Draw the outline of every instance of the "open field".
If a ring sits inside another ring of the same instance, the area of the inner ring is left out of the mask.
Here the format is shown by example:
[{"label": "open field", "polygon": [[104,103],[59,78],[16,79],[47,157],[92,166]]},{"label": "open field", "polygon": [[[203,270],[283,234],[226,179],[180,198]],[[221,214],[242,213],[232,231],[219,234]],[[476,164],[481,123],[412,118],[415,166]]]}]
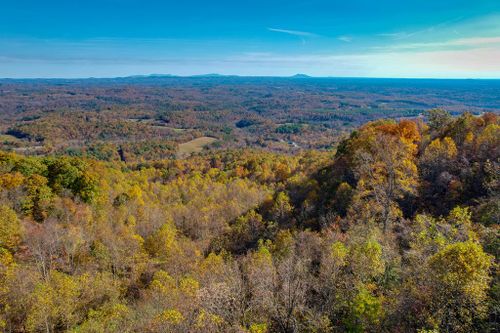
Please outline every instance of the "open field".
[{"label": "open field", "polygon": [[184,157],[188,156],[192,153],[197,153],[202,151],[204,147],[216,141],[217,141],[217,139],[212,137],[208,137],[204,136],[206,137],[200,137],[192,140],[185,143],[179,144],[178,154],[177,152],[178,157]]}]

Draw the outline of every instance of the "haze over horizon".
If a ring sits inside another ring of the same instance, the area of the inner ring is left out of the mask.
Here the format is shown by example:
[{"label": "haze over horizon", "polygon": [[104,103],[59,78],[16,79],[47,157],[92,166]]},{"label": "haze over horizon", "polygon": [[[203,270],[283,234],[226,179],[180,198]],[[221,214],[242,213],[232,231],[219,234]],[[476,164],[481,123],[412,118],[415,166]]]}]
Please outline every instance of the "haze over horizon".
[{"label": "haze over horizon", "polygon": [[104,0],[88,0],[84,4],[73,1],[51,0],[43,2],[31,0],[19,0],[3,4],[0,14],[0,78],[66,78],[115,77],[156,73],[167,73],[180,76],[214,73],[225,75],[264,76],[290,76],[299,73],[320,77],[465,78],[500,78],[500,2],[492,0],[474,1],[460,0],[414,1],[403,3],[391,0],[378,1],[358,0],[349,2],[316,0],[306,1],[253,1],[250,5],[223,0],[213,4],[200,1],[186,1],[182,4],[174,1]]}]

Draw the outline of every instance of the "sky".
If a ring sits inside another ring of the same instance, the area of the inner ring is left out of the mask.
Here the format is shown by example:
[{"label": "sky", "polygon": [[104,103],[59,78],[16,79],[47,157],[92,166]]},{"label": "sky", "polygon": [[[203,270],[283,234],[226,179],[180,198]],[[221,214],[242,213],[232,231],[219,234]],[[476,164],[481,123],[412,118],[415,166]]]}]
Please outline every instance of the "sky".
[{"label": "sky", "polygon": [[500,78],[500,0],[294,0],[198,0],[0,0],[0,78],[54,78],[107,77],[152,74],[192,75],[214,73],[233,75],[272,76],[285,76],[303,73],[311,76],[424,78]]}]

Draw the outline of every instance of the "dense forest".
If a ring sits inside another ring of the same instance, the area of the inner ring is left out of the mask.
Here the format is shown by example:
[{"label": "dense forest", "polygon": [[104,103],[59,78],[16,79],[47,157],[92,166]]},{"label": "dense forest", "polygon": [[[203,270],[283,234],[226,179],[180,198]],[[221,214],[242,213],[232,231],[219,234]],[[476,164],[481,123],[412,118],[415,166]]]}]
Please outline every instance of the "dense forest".
[{"label": "dense forest", "polygon": [[35,155],[58,154],[131,162],[169,158],[178,154],[179,145],[200,137],[215,138],[211,148],[235,149],[254,148],[277,152],[293,153],[301,149],[313,149],[326,150],[336,146],[341,138],[366,122],[382,118],[405,119],[420,117],[426,109],[444,108],[455,116],[467,111],[477,115],[486,112],[500,112],[500,84],[498,80],[430,80],[386,79],[234,77],[229,76],[201,77],[171,77],[153,76],[109,79],[55,80],[0,80],[0,149]]},{"label": "dense forest", "polygon": [[[37,102],[25,110],[13,110],[2,115],[5,132],[17,140],[42,145],[39,153],[13,149],[15,139],[0,155],[0,330],[7,332],[242,332],[254,333],[277,332],[499,332],[500,293],[498,272],[500,205],[500,117],[494,113],[452,115],[440,109],[428,111],[425,119],[359,119],[350,126],[359,126],[342,139],[334,129],[322,125],[326,146],[336,149],[299,149],[286,153],[256,145],[228,145],[180,158],[173,158],[178,142],[173,136],[167,143],[142,122],[105,121],[108,111],[72,110],[77,118],[59,117],[61,111],[37,111]],[[232,120],[236,131],[249,131],[255,124],[270,124],[270,134],[297,142],[299,136],[313,148],[315,132],[308,138],[296,121],[288,119],[271,123],[245,110]],[[25,97],[8,83],[1,84],[3,107]],[[193,125],[173,112],[165,114],[172,127]],[[59,141],[82,140],[75,147],[63,146],[58,150]],[[210,115],[210,123],[225,110],[203,114]],[[198,112],[192,104],[182,117]],[[230,130],[221,129],[218,135],[232,135]],[[204,126],[198,136],[210,134]],[[196,134],[171,131],[188,137]],[[280,91],[293,91],[293,85]],[[51,87],[52,92],[66,87]]]}]

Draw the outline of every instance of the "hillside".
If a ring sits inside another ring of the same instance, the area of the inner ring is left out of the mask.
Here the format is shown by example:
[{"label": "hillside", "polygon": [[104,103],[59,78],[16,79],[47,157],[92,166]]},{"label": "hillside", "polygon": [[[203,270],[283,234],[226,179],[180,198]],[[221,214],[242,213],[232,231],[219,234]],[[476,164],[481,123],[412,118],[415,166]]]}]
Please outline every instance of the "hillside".
[{"label": "hillside", "polygon": [[[22,155],[11,151],[0,152],[0,329],[6,332],[453,332],[498,332],[499,282],[497,270],[500,192],[500,118],[495,113],[451,115],[443,110],[432,110],[422,119],[372,120],[340,138],[326,130],[325,137],[335,136],[339,143],[336,149],[301,149],[292,154],[259,147],[221,146],[195,153],[174,158],[178,143],[173,139],[167,144],[160,133],[143,129],[141,122],[101,122],[113,109],[92,114],[82,109],[79,122],[72,123],[70,119],[28,109],[3,114],[17,140],[33,140],[44,146],[38,153]],[[49,150],[46,146],[55,130],[60,138],[91,142],[97,134],[99,149],[83,151],[78,143],[70,150]],[[169,126],[185,130],[188,119],[170,120]],[[2,83],[3,96],[21,88]],[[133,107],[125,117],[143,119]],[[49,86],[50,94],[70,88]],[[191,139],[183,130],[171,132],[175,134]],[[30,115],[33,120],[19,120]]]}]

